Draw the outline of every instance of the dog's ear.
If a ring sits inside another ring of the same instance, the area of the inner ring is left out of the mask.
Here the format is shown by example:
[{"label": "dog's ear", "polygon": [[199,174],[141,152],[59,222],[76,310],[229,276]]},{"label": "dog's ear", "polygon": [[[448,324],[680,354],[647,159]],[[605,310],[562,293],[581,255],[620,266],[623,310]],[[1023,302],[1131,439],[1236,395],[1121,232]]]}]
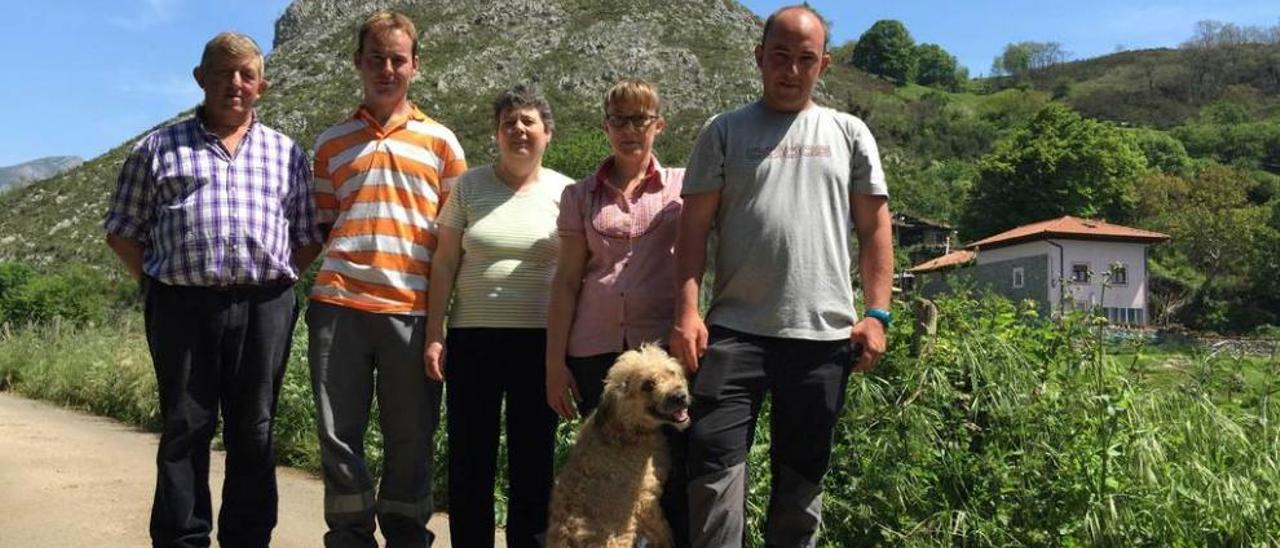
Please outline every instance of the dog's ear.
[{"label": "dog's ear", "polygon": [[613,422],[617,412],[617,397],[615,392],[611,390],[605,390],[600,403],[594,412],[596,416],[596,424],[602,427],[607,424]]}]

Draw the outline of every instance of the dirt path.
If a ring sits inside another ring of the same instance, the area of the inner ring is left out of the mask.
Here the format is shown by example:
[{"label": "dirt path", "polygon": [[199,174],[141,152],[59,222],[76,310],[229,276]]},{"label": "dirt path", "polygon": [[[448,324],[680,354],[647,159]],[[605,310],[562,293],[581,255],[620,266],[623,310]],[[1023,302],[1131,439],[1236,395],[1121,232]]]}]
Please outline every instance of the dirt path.
[{"label": "dirt path", "polygon": [[[158,437],[111,420],[85,415],[0,391],[0,548],[42,546],[140,547],[150,545],[147,529],[154,484],[154,460]],[[317,479],[299,470],[278,468],[280,498],[279,523],[273,534],[273,546],[284,548],[320,546],[325,526],[322,515],[323,487]],[[437,533],[436,546],[449,546],[445,515],[437,514],[428,526]],[[218,451],[211,460],[211,479],[214,486],[220,485],[223,473],[223,455]],[[219,503],[219,488],[212,489],[215,509]]]}]

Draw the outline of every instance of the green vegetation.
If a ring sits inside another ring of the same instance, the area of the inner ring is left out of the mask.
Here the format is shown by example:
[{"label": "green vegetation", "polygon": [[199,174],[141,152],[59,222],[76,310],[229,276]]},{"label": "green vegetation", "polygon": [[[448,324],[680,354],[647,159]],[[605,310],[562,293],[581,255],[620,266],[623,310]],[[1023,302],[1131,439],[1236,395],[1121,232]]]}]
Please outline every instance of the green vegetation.
[{"label": "green vegetation", "polygon": [[[1110,221],[1177,234],[1172,242],[1153,249],[1153,299],[1171,305],[1158,316],[1197,329],[1242,333],[1280,322],[1277,203],[1280,192],[1280,48],[1277,30],[1207,22],[1179,49],[1124,51],[1093,59],[1070,61],[1059,43],[1030,41],[1010,44],[996,61],[992,77],[972,80],[947,51],[935,44],[916,44],[902,21],[881,20],[855,41],[832,47],[834,62],[818,90],[818,102],[861,116],[876,135],[893,195],[892,209],[955,225],[969,241],[1014,225],[1064,213],[1104,216]],[[479,3],[453,3],[446,9],[410,1],[402,7],[421,22],[427,39],[421,74],[410,96],[431,115],[456,131],[472,166],[490,162],[495,154],[489,103],[496,92],[521,81],[542,87],[555,108],[558,129],[548,151],[547,164],[576,178],[590,173],[607,151],[600,129],[600,95],[619,77],[644,77],[660,86],[668,126],[656,149],[665,165],[683,166],[698,130],[713,113],[754,100],[760,86],[750,52],[760,37],[760,21],[736,2],[674,5],[648,0],[625,4],[553,0],[517,9]],[[73,264],[120,281],[121,273],[101,239],[101,217],[128,142],[107,154],[56,178],[0,195],[0,261],[20,261],[45,271]],[[323,129],[349,115],[359,83],[348,62],[358,10],[327,10],[296,3],[281,20],[279,41],[266,70],[274,85],[258,108],[263,120],[309,146]],[[1187,232],[1170,224],[1180,213],[1147,209],[1134,201],[1161,191],[1158,183],[1165,174],[1192,182],[1218,164],[1247,185],[1247,213],[1249,252],[1220,254],[1230,273],[1212,272],[1187,249],[1175,250]]]},{"label": "green vegetation", "polygon": [[[825,545],[1280,545],[1280,478],[1273,402],[1280,365],[1275,356],[1253,356],[1212,349],[1103,343],[1096,325],[1082,316],[1051,323],[1029,307],[961,295],[942,300],[938,338],[920,357],[907,354],[908,317],[895,322],[894,347],[876,373],[853,378],[828,482]],[[1093,215],[1173,235],[1172,242],[1151,249],[1152,316],[1160,323],[1228,333],[1265,333],[1276,339],[1280,314],[1280,45],[1262,30],[1207,23],[1182,48],[1126,52],[1070,63],[1058,43],[1011,43],[993,65],[993,78],[970,81],[948,52],[933,44],[916,45],[900,21],[879,21],[856,42],[841,45],[819,91],[821,102],[864,118],[878,138],[896,210],[956,224],[970,240],[1016,225],[1062,214]],[[556,108],[558,128],[545,163],[575,178],[589,174],[608,150],[599,127],[599,96],[617,77],[641,76],[658,82],[667,105],[668,130],[657,146],[668,165],[683,165],[695,134],[710,114],[751,100],[759,86],[749,56],[760,24],[735,2],[686,8],[657,2],[601,3],[567,1],[538,3],[529,14],[465,3],[445,7],[406,3],[431,39],[411,96],[426,110],[456,131],[474,165],[494,157],[489,101],[498,90],[522,80],[540,83]],[[0,262],[0,285],[0,388],[111,416],[148,428],[157,427],[154,379],[135,301],[101,238],[100,220],[127,143],[67,174],[0,196]],[[357,83],[348,63],[354,10],[300,10],[267,66],[274,85],[259,109],[263,119],[305,143],[349,113]],[[303,325],[298,325],[275,432],[281,462],[315,471],[319,467]],[[751,454],[750,526],[761,525],[768,475],[766,442]],[[443,437],[437,440],[437,500],[445,502]],[[382,446],[376,426],[369,430],[367,456],[376,467]],[[561,426],[560,447],[567,448],[574,424]]]},{"label": "green vegetation", "polygon": [[1057,64],[1063,63],[1069,55],[1058,42],[1043,42],[1025,41],[1016,43],[1008,44],[1000,55],[994,59],[991,71],[993,76],[1010,76],[1016,81],[1023,81],[1031,76],[1033,72],[1043,70]]},{"label": "green vegetation", "polygon": [[84,268],[71,268],[54,275],[40,275],[31,267],[18,263],[0,263],[0,323],[20,326],[35,323],[48,323],[57,320],[77,324],[103,321],[107,308],[106,283],[101,277]]},{"label": "green vegetation", "polygon": [[906,83],[915,79],[917,62],[914,40],[904,25],[898,20],[879,20],[860,36],[851,58],[851,65],[868,73],[880,75],[898,82]]},{"label": "green vegetation", "polygon": [[959,66],[957,59],[937,44],[922,44],[917,46],[904,24],[896,20],[878,20],[858,40],[834,49],[832,54],[837,63],[846,63],[862,71],[889,79],[900,85],[912,83],[954,91],[958,91],[968,81],[968,70]]},{"label": "green vegetation", "polygon": [[1259,204],[1256,189],[1260,184],[1246,171],[1209,163],[1183,174],[1155,174],[1147,176],[1139,186],[1138,211],[1146,225],[1172,235],[1171,242],[1154,250],[1153,261],[1160,267],[1154,270],[1154,281],[1164,297],[1156,314],[1186,326],[1204,330],[1239,332],[1280,321],[1280,297],[1275,293],[1276,257],[1273,253],[1280,238],[1274,201]]},{"label": "green vegetation", "polygon": [[1085,119],[1061,104],[1053,103],[1039,112],[1031,122],[997,144],[994,150],[980,161],[978,180],[961,220],[964,239],[971,241],[1021,225],[1067,214],[1088,218],[1099,217],[1126,222],[1132,213],[1134,186],[1138,178],[1147,168],[1145,157],[1131,136],[1108,124]]},{"label": "green vegetation", "polygon": [[[1177,545],[1272,544],[1280,540],[1280,514],[1272,503],[1280,494],[1280,472],[1273,458],[1280,438],[1273,421],[1280,359],[1211,348],[1154,346],[1137,341],[1105,344],[1097,322],[1080,315],[1053,322],[1037,316],[1034,305],[1016,305],[998,298],[961,295],[940,300],[939,334],[917,357],[908,354],[910,314],[895,323],[891,352],[873,374],[852,377],[827,484],[823,546],[886,544],[918,546],[1040,544],[1092,545],[1173,544]],[[111,312],[111,322],[77,324],[56,320],[0,330],[0,388],[121,419],[146,428],[158,427],[154,379],[137,311]],[[281,463],[318,470],[313,406],[305,355],[306,326],[298,325],[274,433]],[[757,545],[768,485],[767,406],[750,461],[749,535]],[[437,440],[437,500],[446,501],[443,434]],[[382,444],[375,422],[369,433],[367,454],[376,469]],[[561,459],[577,424],[564,424],[559,434]]]},{"label": "green vegetation", "polygon": [[959,65],[957,59],[937,44],[926,43],[919,46],[916,50],[917,67],[916,80],[920,85],[937,87],[954,91],[959,89],[968,79],[968,71]]},{"label": "green vegetation", "polygon": [[[881,545],[1239,545],[1276,543],[1280,517],[1271,502],[1280,492],[1280,472],[1273,459],[1277,438],[1273,397],[1278,360],[1201,351],[1175,353],[1130,342],[1117,348],[1102,344],[1097,325],[1087,317],[1072,317],[1056,324],[1037,317],[1035,309],[988,297],[976,301],[961,297],[940,301],[939,334],[930,351],[915,359],[906,355],[905,344],[897,344],[875,375],[856,377],[848,393],[848,414],[839,433],[827,495],[826,546]],[[906,339],[905,327],[894,332],[896,342]]]}]

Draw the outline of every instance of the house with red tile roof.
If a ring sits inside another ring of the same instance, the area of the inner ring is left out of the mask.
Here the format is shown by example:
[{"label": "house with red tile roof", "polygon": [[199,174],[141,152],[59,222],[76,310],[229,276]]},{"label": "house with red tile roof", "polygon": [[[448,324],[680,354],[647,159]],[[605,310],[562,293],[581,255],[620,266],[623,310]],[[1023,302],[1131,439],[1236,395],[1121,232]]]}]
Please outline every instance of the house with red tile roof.
[{"label": "house with red tile roof", "polygon": [[926,295],[946,290],[952,278],[958,278],[990,289],[1017,301],[1028,299],[1036,301],[1045,313],[1071,309],[1096,309],[1116,325],[1146,325],[1149,321],[1147,302],[1147,251],[1150,246],[1169,240],[1169,235],[1092,219],[1065,216],[1022,226],[967,244],[964,248],[914,266],[908,272],[925,280],[918,285]]}]

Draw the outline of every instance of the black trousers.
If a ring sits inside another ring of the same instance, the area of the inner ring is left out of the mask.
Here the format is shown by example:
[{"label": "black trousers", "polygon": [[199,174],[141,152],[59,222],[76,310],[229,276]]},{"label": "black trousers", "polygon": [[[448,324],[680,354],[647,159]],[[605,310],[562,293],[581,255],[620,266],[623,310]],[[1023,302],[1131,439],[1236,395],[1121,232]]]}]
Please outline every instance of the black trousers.
[{"label": "black trousers", "polygon": [[445,371],[449,462],[449,521],[451,542],[458,548],[492,547],[494,543],[494,488],[504,394],[509,484],[506,541],[511,548],[538,547],[546,529],[553,478],[556,418],[545,397],[545,329],[457,328],[448,330]]},{"label": "black trousers", "polygon": [[211,443],[221,410],[226,458],[221,507],[218,518],[218,539],[221,546],[267,547],[278,516],[272,433],[277,398],[287,362],[297,310],[292,285],[222,289],[170,286],[149,278],[144,281],[146,331],[158,386],[162,431],[157,457],[158,474],[150,525],[153,546],[209,546],[212,521],[208,472]]},{"label": "black trousers", "polygon": [[[688,439],[685,433],[670,427],[664,427],[663,432],[670,450],[671,465],[660,502],[664,516],[671,527],[676,548],[685,548],[689,546],[687,479],[685,465]],[[566,357],[566,363],[572,374],[582,400],[577,404],[580,413],[584,418],[599,405],[602,396],[604,379],[620,353],[608,353],[585,357]]]},{"label": "black trousers", "polygon": [[772,483],[763,534],[765,547],[815,547],[822,509],[822,481],[829,464],[834,428],[842,410],[853,356],[849,340],[820,341],[766,337],[739,332],[713,325],[710,330],[710,342],[692,385],[693,399],[688,455],[690,522],[693,546],[700,548],[726,548],[743,546],[747,456],[752,446],[756,420],[766,395],[772,399],[769,452]]}]

